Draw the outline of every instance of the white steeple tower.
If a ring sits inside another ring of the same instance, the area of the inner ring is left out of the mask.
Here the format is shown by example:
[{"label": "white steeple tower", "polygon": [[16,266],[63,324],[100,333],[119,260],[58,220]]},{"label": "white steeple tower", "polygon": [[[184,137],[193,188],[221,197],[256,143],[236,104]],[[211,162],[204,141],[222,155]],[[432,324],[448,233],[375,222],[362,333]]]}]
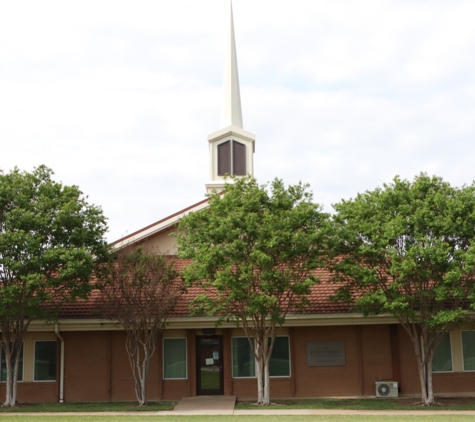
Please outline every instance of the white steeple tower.
[{"label": "white steeple tower", "polygon": [[224,104],[221,119],[221,128],[227,127],[232,125],[242,129],[243,127],[239,80],[235,40],[233,18],[232,3],[230,0],[230,26],[228,35],[224,77]]},{"label": "white steeple tower", "polygon": [[225,174],[239,176],[253,175],[253,155],[255,147],[255,135],[243,129],[243,125],[236,50],[234,32],[232,5],[230,0],[230,20],[224,79],[224,106],[222,111],[220,129],[208,136],[210,155],[210,181],[205,185],[208,193],[214,190],[221,191],[225,183],[224,178]]}]

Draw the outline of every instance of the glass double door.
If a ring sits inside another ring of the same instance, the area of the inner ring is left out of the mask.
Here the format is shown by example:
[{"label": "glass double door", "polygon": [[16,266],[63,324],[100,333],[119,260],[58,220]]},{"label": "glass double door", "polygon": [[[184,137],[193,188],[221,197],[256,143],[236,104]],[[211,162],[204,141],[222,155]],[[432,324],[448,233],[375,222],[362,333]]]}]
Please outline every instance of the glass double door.
[{"label": "glass double door", "polygon": [[223,382],[223,357],[222,336],[198,336],[196,345],[197,359],[197,395],[224,395]]}]

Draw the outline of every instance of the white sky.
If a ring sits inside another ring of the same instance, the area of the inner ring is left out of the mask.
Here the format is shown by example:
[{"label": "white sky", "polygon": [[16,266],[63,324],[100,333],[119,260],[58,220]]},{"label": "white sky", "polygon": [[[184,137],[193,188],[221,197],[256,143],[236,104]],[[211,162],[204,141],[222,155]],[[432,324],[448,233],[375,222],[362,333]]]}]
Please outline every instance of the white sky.
[{"label": "white sky", "polygon": [[[0,1],[0,167],[6,172],[15,166],[28,171],[41,163],[50,167],[62,183],[79,185],[91,202],[102,206],[110,226],[110,242],[203,199],[209,175],[207,135],[220,127],[228,0],[80,1]],[[387,182],[397,174],[410,179],[422,171],[441,176],[454,185],[470,184],[475,177],[475,1],[449,0],[354,0],[233,0],[244,128],[256,134],[255,175],[262,184],[278,176],[288,183],[309,182],[316,200],[330,213],[332,204]]]}]

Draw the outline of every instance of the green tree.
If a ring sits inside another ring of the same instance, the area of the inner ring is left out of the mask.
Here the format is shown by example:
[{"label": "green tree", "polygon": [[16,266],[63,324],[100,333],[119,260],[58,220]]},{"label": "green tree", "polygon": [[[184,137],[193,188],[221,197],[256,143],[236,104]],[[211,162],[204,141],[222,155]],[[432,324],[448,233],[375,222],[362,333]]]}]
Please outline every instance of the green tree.
[{"label": "green tree", "polygon": [[146,381],[151,359],[155,351],[158,337],[166,325],[167,319],[184,291],[184,284],[178,273],[174,268],[173,262],[160,255],[147,253],[141,248],[132,249],[126,248],[117,252],[114,260],[110,266],[106,276],[100,284],[103,307],[103,317],[117,320],[124,328],[126,335],[126,349],[134,379],[135,391],[139,406],[147,405],[146,392]]},{"label": "green tree", "polygon": [[317,282],[313,270],[322,265],[329,226],[329,216],[320,211],[320,207],[312,202],[312,196],[307,185],[300,184],[286,188],[281,180],[276,179],[268,186],[259,186],[253,178],[234,179],[232,184],[226,184],[222,194],[212,193],[207,209],[187,215],[179,224],[178,244],[180,256],[193,259],[192,264],[185,269],[183,276],[189,285],[202,287],[204,292],[195,299],[194,305],[197,312],[219,316],[219,321],[228,320],[243,328],[256,357],[257,363],[258,405],[268,405],[270,400],[269,375],[269,360],[271,356],[277,331],[285,321],[286,315],[310,305],[307,297],[313,284]]},{"label": "green tree", "polygon": [[15,169],[9,173],[0,172],[0,314],[1,346],[5,355],[7,375],[5,407],[16,406],[17,378],[20,352],[24,336],[31,322],[36,319],[53,320],[59,311],[61,304],[73,301],[78,297],[86,297],[90,289],[90,276],[101,262],[108,258],[108,246],[103,237],[107,229],[106,221],[100,208],[89,204],[77,186],[66,186],[52,180],[52,171],[41,165],[30,173]]},{"label": "green tree", "polygon": [[396,177],[393,182],[377,189],[360,194],[354,199],[338,203],[334,207],[337,212],[335,221],[340,242],[339,257],[335,262],[336,279],[343,283],[336,297],[351,303],[366,315],[391,314],[396,318],[408,334],[413,344],[418,367],[423,405],[434,405],[432,378],[432,362],[435,351],[445,332],[464,320],[470,307],[468,299],[473,288],[474,280],[473,264],[475,232],[475,186],[452,187],[440,178],[420,174],[412,182]]}]

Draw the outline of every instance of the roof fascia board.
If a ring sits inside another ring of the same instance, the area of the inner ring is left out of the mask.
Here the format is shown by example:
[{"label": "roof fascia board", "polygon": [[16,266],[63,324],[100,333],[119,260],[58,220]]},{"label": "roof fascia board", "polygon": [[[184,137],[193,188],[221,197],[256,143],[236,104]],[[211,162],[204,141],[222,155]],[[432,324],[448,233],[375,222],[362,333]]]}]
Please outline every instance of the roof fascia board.
[{"label": "roof fascia board", "polygon": [[[305,314],[301,315],[288,315],[283,327],[316,326],[368,325],[397,324],[398,322],[395,318],[390,315],[382,315],[365,317],[363,314]],[[64,319],[58,321],[58,325],[59,331],[118,331],[123,330],[122,326],[114,320],[94,319]],[[167,330],[174,329],[192,329],[215,328],[219,317],[180,317],[180,318],[168,318]],[[49,331],[54,332],[54,325],[46,323],[42,321],[35,321],[30,324],[29,332],[42,332]],[[219,328],[236,328],[235,324],[231,322],[221,323]]]},{"label": "roof fascia board", "polygon": [[208,207],[209,205],[209,198],[206,199],[155,223],[118,240],[112,244],[114,249],[120,249],[141,241],[166,229],[174,225],[182,218],[189,213],[198,211]]}]

